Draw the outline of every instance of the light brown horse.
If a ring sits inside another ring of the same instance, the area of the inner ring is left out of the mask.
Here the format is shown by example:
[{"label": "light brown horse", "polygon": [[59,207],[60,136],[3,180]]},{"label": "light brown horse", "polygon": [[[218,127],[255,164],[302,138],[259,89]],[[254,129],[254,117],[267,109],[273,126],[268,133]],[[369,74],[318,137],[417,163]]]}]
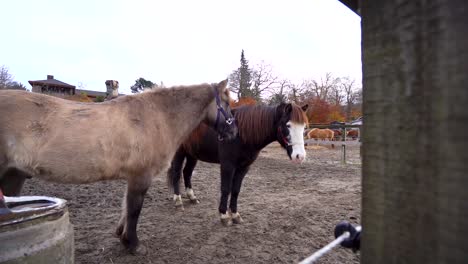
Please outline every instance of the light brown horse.
[{"label": "light brown horse", "polygon": [[116,99],[98,104],[73,102],[50,96],[22,91],[0,91],[0,187],[7,196],[18,195],[26,177],[30,176],[62,183],[87,183],[104,180],[121,179],[127,180],[128,185],[123,205],[122,216],[116,231],[122,242],[132,253],[136,250],[138,243],[136,228],[144,197],[153,177],[167,170],[176,150],[187,136],[204,120],[213,126],[220,136],[230,140],[238,134],[229,105],[229,92],[225,80],[217,84],[206,84],[156,89],[154,91],[120,97]]},{"label": "light brown horse", "polygon": [[314,128],[307,133],[307,138],[310,139],[320,139],[324,140],[327,139],[331,141],[334,137],[334,131],[330,129],[324,129]]},{"label": "light brown horse", "polygon": [[359,131],[357,130],[353,130],[355,129],[351,130],[347,131],[347,132],[346,136],[349,137],[353,138],[351,139],[354,140],[357,138],[358,138],[359,134]]}]

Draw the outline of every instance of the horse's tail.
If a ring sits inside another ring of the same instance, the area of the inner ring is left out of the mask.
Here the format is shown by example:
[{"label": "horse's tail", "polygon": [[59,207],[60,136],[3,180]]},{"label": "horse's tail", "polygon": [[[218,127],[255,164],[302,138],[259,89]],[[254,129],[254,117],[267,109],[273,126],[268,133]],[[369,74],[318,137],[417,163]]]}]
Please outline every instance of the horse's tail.
[{"label": "horse's tail", "polygon": [[184,148],[183,145],[178,148],[172,160],[169,168],[167,171],[166,179],[166,183],[170,192],[172,192],[174,188],[173,183],[175,177],[180,176],[185,158],[186,157],[186,153]]},{"label": "horse's tail", "polygon": [[166,182],[168,189],[169,192],[172,193],[174,189],[173,184],[173,166],[171,161],[171,164],[168,170],[167,171],[166,178]]}]

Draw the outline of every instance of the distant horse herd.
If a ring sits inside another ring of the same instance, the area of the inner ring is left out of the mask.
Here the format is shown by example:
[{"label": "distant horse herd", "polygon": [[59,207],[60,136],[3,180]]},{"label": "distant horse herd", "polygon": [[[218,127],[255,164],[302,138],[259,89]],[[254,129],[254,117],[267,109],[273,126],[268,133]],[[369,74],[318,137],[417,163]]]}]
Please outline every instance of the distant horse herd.
[{"label": "distant horse herd", "polygon": [[301,107],[292,103],[282,103],[274,107],[258,106],[242,106],[230,109],[231,100],[226,80],[217,83],[154,89],[143,93],[124,96],[98,104],[76,102],[41,94],[22,91],[0,90],[0,190],[7,196],[19,196],[25,180],[32,177],[54,182],[78,184],[107,180],[122,179],[127,180],[127,188],[123,196],[122,214],[115,233],[130,253],[136,253],[138,248],[137,225],[145,195],[153,178],[166,172],[169,185],[173,188],[176,205],[181,203],[178,185],[184,160],[186,165],[183,170],[187,194],[190,199],[197,199],[189,182],[197,160],[219,163],[221,167],[221,181],[219,211],[222,224],[242,223],[240,215],[237,210],[237,201],[244,176],[263,148],[276,140],[293,163],[301,163],[306,157],[303,133],[308,122],[305,112],[307,105]]},{"label": "distant horse herd", "polygon": [[[323,129],[317,128],[313,128],[305,132],[307,139],[324,140],[334,141],[338,140],[342,140],[342,130],[338,129],[329,129],[327,128]],[[346,136],[347,138],[351,138],[353,140],[357,139],[359,135],[359,131],[354,129],[353,129],[346,131]]]}]

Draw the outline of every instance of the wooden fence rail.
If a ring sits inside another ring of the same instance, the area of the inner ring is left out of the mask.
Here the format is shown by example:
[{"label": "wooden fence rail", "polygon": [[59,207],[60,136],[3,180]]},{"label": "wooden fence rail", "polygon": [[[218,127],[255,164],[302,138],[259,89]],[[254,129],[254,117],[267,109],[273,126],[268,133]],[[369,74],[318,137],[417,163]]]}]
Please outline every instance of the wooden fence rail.
[{"label": "wooden fence rail", "polygon": [[341,141],[343,141],[342,148],[342,155],[341,162],[346,165],[346,144],[343,143],[347,141],[346,140],[347,129],[356,128],[358,128],[358,138],[360,142],[360,129],[362,125],[358,125],[340,124],[333,124],[313,123],[309,123],[307,127],[309,129],[318,128],[323,129],[327,128],[332,129],[339,129],[344,132],[342,137],[341,136]]}]

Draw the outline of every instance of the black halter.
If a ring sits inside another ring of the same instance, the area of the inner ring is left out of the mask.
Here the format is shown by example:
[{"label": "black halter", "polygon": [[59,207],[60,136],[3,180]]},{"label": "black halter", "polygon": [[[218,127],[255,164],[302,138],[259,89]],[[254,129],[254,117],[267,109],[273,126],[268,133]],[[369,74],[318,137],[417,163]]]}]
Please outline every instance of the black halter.
[{"label": "black halter", "polygon": [[291,144],[287,137],[286,138],[282,132],[281,126],[278,127],[278,132],[281,138],[281,139],[286,146],[291,146],[292,144],[292,142]]},{"label": "black halter", "polygon": [[[220,113],[224,116],[225,120],[225,123],[229,126],[233,125],[234,123],[235,118],[233,117],[229,117],[229,116],[226,111],[225,111],[221,105],[221,102],[218,91],[216,88],[214,88],[216,104],[217,106],[217,114],[215,124],[215,128],[217,128],[219,122],[220,114]],[[219,134],[217,139],[222,140],[222,138]]]}]

